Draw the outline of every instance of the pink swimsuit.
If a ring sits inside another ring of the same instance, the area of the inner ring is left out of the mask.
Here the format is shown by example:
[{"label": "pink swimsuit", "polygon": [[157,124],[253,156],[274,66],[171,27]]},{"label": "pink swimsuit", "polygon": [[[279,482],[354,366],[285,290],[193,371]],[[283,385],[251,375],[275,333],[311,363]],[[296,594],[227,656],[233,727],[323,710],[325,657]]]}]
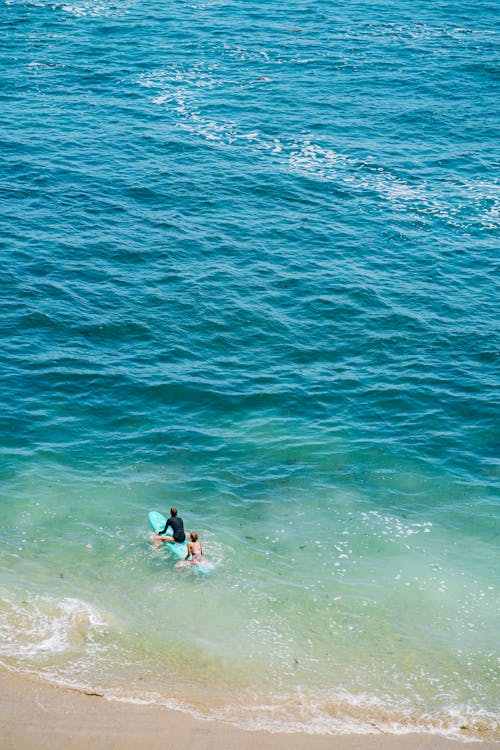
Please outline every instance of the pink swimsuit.
[{"label": "pink swimsuit", "polygon": [[199,545],[198,549],[194,550],[191,550],[191,554],[192,558],[190,562],[193,564],[203,562],[202,551],[201,545]]}]

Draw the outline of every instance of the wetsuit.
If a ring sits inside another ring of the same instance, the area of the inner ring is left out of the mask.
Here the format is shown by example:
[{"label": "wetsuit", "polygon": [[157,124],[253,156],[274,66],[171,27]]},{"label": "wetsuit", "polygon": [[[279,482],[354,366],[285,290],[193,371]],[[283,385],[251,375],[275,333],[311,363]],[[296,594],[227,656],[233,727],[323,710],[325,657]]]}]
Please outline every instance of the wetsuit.
[{"label": "wetsuit", "polygon": [[185,535],[183,522],[182,518],[175,516],[176,517],[171,516],[167,521],[164,530],[157,532],[161,535],[163,535],[167,532],[167,527],[171,527],[173,533],[172,534],[175,542],[181,543],[185,541]]}]

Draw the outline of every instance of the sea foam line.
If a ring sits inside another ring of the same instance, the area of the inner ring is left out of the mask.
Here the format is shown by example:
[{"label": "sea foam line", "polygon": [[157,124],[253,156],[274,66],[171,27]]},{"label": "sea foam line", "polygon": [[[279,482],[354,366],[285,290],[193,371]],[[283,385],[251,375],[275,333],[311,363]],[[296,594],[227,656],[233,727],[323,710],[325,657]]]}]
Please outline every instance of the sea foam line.
[{"label": "sea foam line", "polygon": [[136,79],[140,86],[157,90],[152,97],[153,103],[162,106],[176,118],[177,127],[221,147],[247,146],[265,158],[267,152],[281,171],[332,184],[348,193],[376,194],[379,199],[389,203],[395,212],[408,214],[414,218],[424,220],[429,216],[439,219],[451,226],[464,229],[476,224],[484,229],[491,230],[500,227],[500,184],[496,181],[449,179],[431,188],[424,180],[412,185],[404,178],[377,164],[375,156],[363,159],[337,151],[334,147],[316,142],[305,133],[298,136],[268,137],[260,127],[242,130],[235,120],[222,120],[204,115],[200,94],[203,90],[254,87],[260,80],[251,81],[227,76],[218,63],[199,63],[189,68],[172,67],[143,74]]}]

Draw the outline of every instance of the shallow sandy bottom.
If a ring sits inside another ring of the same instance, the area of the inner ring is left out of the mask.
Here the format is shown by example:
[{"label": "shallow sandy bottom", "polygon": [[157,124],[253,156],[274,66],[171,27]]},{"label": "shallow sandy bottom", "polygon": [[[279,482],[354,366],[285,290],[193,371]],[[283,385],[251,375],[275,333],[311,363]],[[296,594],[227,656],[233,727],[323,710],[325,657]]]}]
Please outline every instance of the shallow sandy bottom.
[{"label": "shallow sandy bottom", "polygon": [[470,745],[429,735],[391,736],[387,735],[365,736],[354,735],[334,736],[320,736],[276,734],[244,731],[218,722],[196,720],[182,713],[155,706],[143,706],[111,702],[101,697],[54,686],[29,678],[0,670],[0,747],[4,750],[86,750],[90,748],[112,750],[133,750],[144,746],[151,750],[184,750],[188,747],[194,747],[198,750],[224,750],[228,748],[274,750],[386,750],[458,750],[465,747],[478,747],[498,750],[500,743],[488,742]]}]

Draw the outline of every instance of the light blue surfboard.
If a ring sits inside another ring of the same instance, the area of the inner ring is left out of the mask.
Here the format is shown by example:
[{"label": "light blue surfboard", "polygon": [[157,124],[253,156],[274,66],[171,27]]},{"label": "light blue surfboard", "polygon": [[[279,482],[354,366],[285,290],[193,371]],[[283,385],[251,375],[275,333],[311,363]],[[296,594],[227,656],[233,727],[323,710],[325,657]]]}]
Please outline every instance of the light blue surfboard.
[{"label": "light blue surfboard", "polygon": [[[148,516],[151,527],[156,532],[162,531],[165,527],[167,519],[164,515],[156,511],[151,511]],[[179,543],[167,543],[164,544],[174,556],[179,559],[184,559],[187,554],[187,542]],[[205,575],[212,567],[212,565],[204,560],[203,562],[193,564],[193,568],[198,572]]]}]

